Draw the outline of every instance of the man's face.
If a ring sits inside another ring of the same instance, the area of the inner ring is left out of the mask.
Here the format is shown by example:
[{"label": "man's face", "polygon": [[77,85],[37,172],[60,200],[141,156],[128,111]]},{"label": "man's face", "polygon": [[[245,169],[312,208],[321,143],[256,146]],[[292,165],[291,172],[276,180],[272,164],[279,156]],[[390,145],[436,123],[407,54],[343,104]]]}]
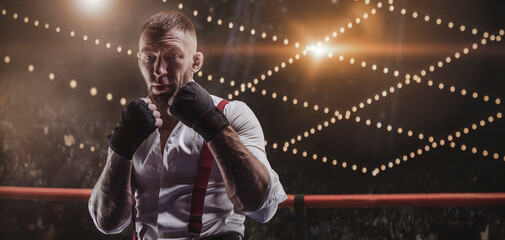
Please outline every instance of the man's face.
[{"label": "man's face", "polygon": [[139,46],[138,62],[141,73],[147,86],[150,98],[156,103],[165,105],[170,97],[172,97],[177,89],[191,80],[193,73],[199,70],[203,62],[203,55],[196,51],[196,39],[189,34],[180,30],[158,31],[147,29],[140,35]]}]

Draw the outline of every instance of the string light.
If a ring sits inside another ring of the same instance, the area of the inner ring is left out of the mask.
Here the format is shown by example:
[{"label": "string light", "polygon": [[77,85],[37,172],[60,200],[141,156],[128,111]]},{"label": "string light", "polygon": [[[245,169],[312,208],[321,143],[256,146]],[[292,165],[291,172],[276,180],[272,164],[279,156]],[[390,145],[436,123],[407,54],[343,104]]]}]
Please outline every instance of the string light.
[{"label": "string light", "polygon": [[[72,88],[75,88],[77,86],[77,82],[74,80],[72,80],[70,84]],[[122,105],[125,105],[126,101],[124,98],[121,98],[121,101],[120,101]],[[383,68],[383,72],[386,73],[390,72],[389,71],[388,68]],[[462,24],[459,30],[464,31],[465,28]],[[118,52],[121,52],[122,50],[123,49],[119,46],[117,49]],[[474,50],[477,49],[476,44],[473,44],[472,47]],[[7,64],[10,60],[11,59],[7,60],[7,58],[8,57],[4,58],[4,60]],[[430,21],[429,20],[429,16],[426,15],[425,18],[426,21]],[[318,108],[317,105],[314,105],[314,109],[316,112]],[[346,26],[348,26],[348,28],[352,28],[352,24],[350,23]],[[288,43],[288,40],[286,39],[285,38],[284,42],[287,46]],[[98,45],[99,44],[99,40],[98,39],[94,42]],[[383,97],[386,97],[387,93],[383,92]],[[362,63],[363,67],[367,65],[366,64],[364,61]],[[179,6],[180,9],[182,9],[182,3],[180,3]],[[107,48],[110,48],[110,43],[107,43]],[[445,61],[449,63],[450,61],[448,57]],[[378,122],[377,127],[380,128],[381,124],[379,123]],[[58,27],[56,29],[58,33],[60,30],[60,28]],[[274,41],[278,40],[275,38],[278,38],[274,35],[273,39],[275,39]],[[72,30],[71,36],[75,35],[75,34]],[[131,50],[128,50],[129,54],[127,55],[131,55]],[[374,70],[377,68],[375,64],[373,66]],[[231,23],[230,22],[229,26],[233,27],[233,24]],[[499,99],[496,99],[497,104],[499,104]],[[394,90],[391,90],[389,91],[393,92],[395,90],[393,89],[395,88],[389,88]],[[284,99],[288,98],[284,95],[283,100],[286,101]],[[367,173],[366,172],[366,168],[362,168],[365,169],[363,172],[363,173]],[[395,75],[398,75],[398,73],[399,72],[395,71]],[[244,88],[244,84],[243,85],[242,83],[241,88]],[[107,94],[107,99],[109,99],[109,94]],[[391,129],[390,125],[388,125],[388,129]],[[360,108],[364,108],[362,106],[360,103]],[[472,33],[477,32],[472,30]],[[352,62],[351,64],[354,63],[354,58]],[[292,61],[290,57],[290,59],[290,64]],[[346,119],[348,119],[347,115],[346,113]],[[353,165],[353,167],[354,169],[356,165]],[[271,96],[275,99],[274,95]],[[28,20],[25,20],[25,22],[28,22]],[[465,50],[462,51],[466,54],[465,51]],[[299,59],[299,57],[296,57],[296,59]],[[96,92],[96,88],[94,88],[95,90],[95,94]],[[401,89],[401,87],[397,87],[400,89]],[[467,53],[469,51],[467,50],[466,50]],[[111,97],[112,100],[112,95],[110,95]],[[194,14],[195,16],[198,14]],[[18,17],[14,17],[15,19]],[[248,82],[248,86],[250,85]],[[451,89],[455,89],[453,88],[451,87]],[[372,172],[376,172],[375,170]],[[379,4],[378,7],[380,8]],[[437,65],[440,65],[440,61],[439,64]],[[251,87],[248,88],[252,88],[252,85]],[[486,101],[490,100],[488,99],[489,100],[484,100]],[[45,25],[48,26],[48,24]],[[342,29],[341,32],[343,32]],[[34,71],[33,70],[29,70],[32,71]],[[377,101],[379,100],[377,99],[376,99]],[[411,131],[408,132],[411,133]],[[421,135],[421,134],[419,135],[420,137]],[[336,165],[336,164],[337,163],[333,164]],[[403,8],[402,11],[403,13]],[[24,18],[27,19],[29,18]],[[337,34],[332,34],[335,35]],[[269,76],[271,75],[270,73]],[[75,82],[74,84],[72,83]],[[444,88],[439,88],[442,89]],[[450,91],[453,92],[455,91]],[[276,95],[275,92],[274,94]],[[471,95],[474,96],[476,95]],[[473,97],[476,98],[478,97]],[[419,138],[422,139],[421,137]],[[327,158],[322,158],[325,159]],[[5,15],[4,13],[3,15]],[[336,33],[335,31],[334,33]],[[503,35],[502,33],[501,35]],[[299,56],[298,54],[297,56]],[[457,56],[456,58],[458,58]],[[32,68],[33,69],[33,65]],[[355,112],[354,110],[353,112]],[[341,116],[340,114],[339,116]],[[333,117],[332,119],[334,119]],[[334,122],[333,120],[332,122]],[[327,125],[326,123],[325,125]],[[335,159],[334,161],[336,161]],[[427,17],[427,20],[426,19]],[[50,78],[51,80],[51,77]],[[294,101],[293,102],[294,104]]]},{"label": "string light", "polygon": [[[450,147],[455,149],[456,145],[454,141],[453,143],[453,139],[452,135],[449,135],[446,137],[449,142],[450,140]],[[469,148],[464,144],[462,144],[459,149],[462,151],[465,151]],[[475,154],[478,154],[478,149],[474,147],[471,147],[471,152]],[[483,156],[491,156],[487,150],[484,150],[481,152]],[[437,140],[433,140],[432,145],[433,149],[437,147]],[[493,158],[498,159],[500,155],[499,153],[493,153]],[[487,118],[489,123],[493,122],[493,116],[490,116]],[[440,139],[440,145],[443,146],[445,145],[445,141],[444,139]],[[501,112],[497,112],[496,115],[497,118],[501,118],[502,116]],[[410,158],[415,158],[415,154],[412,152],[409,154]],[[417,155],[421,155],[423,151],[420,149],[417,150]],[[425,151],[429,151],[431,149],[430,148],[427,144],[425,147]],[[405,155],[401,158],[405,161],[409,160],[408,159],[406,155]],[[457,137],[460,136],[460,132],[458,130],[455,134]],[[399,160],[397,158],[396,161],[397,165],[399,164]],[[481,124],[485,120],[480,120]],[[390,164],[390,168],[393,168],[392,164]],[[431,136],[429,139],[433,139]],[[473,124],[471,125],[475,125],[477,124]],[[464,128],[467,129],[469,128]],[[504,160],[505,162],[505,157]]]},{"label": "string light", "polygon": [[[238,90],[236,89],[231,91],[233,92],[227,95],[230,96],[229,99],[233,99],[233,95],[232,93],[234,93]],[[307,50],[311,47],[307,47],[309,48],[302,51],[303,55],[307,55],[308,51]],[[329,58],[333,58],[333,53],[330,52],[327,54]],[[264,31],[261,35],[262,38],[266,38],[267,35]],[[345,28],[344,27],[340,27],[340,31],[341,33],[345,32]],[[300,55],[296,54],[294,59],[299,60],[300,59]],[[337,32],[333,32],[332,36],[335,38],[338,35]],[[277,37],[275,34],[272,38],[273,41],[277,41]],[[296,45],[295,43],[295,48],[299,48],[301,46],[298,42]],[[263,73],[260,78],[265,81],[266,77],[265,77]],[[347,26],[348,28],[352,28],[352,23],[348,23]],[[293,63],[293,59],[289,57],[289,63],[291,64]],[[314,49],[318,51],[315,52],[324,52],[324,50],[322,51],[318,49]],[[343,56],[338,57],[341,61],[343,60]],[[319,41],[318,44],[320,48],[321,46],[320,42]],[[366,12],[363,16],[368,16]],[[285,38],[285,41],[289,42],[289,40]],[[372,14],[373,13],[375,9],[372,9]],[[233,94],[236,96],[240,95],[238,94]],[[220,25],[219,20],[218,21],[218,25]],[[245,83],[249,85],[250,82]],[[255,85],[258,83],[252,83]]]},{"label": "string light", "polygon": [[123,106],[126,105],[126,99],[125,98],[121,98],[120,100],[120,104]]},{"label": "string light", "polygon": [[[442,138],[440,141],[440,145],[443,146],[445,145],[445,142]],[[409,130],[407,135],[411,136],[413,135],[413,131]],[[450,91],[451,92],[455,92],[455,90],[454,86],[451,86]],[[494,121],[492,116],[488,118],[489,123],[490,122]],[[436,142],[432,142],[433,148],[436,148],[437,146]],[[496,104],[500,104],[500,100],[498,97],[496,100]],[[398,127],[398,133],[400,134],[402,133],[402,129]],[[374,176],[378,174],[378,171],[371,172]],[[430,147],[429,146],[425,146],[426,151],[429,151]],[[450,135],[449,134],[448,139],[450,141],[452,140],[452,136]],[[439,88],[443,90],[443,83],[441,86],[439,83]],[[359,116],[356,117],[356,122],[359,122]],[[459,132],[456,132],[456,136],[458,137],[460,136]],[[422,140],[423,136],[421,133],[419,136],[420,140],[421,138]],[[479,124],[484,125],[483,121],[482,120]],[[501,112],[496,115],[501,117]],[[371,103],[370,98],[367,102],[370,104]],[[371,125],[369,121],[367,121],[367,125]],[[453,144],[451,142],[451,147],[455,148],[454,147]],[[401,88],[400,86],[402,85],[398,85],[399,90]],[[477,128],[475,127],[472,129],[474,130]],[[474,123],[472,126],[476,126]],[[476,94],[475,97],[473,98],[476,98]],[[464,91],[461,92],[464,93]],[[331,122],[334,123],[334,121]],[[377,96],[376,99],[377,101]],[[338,118],[341,119],[343,118]]]},{"label": "string light", "polygon": [[[407,74],[405,83],[408,84],[410,83],[410,76],[411,75]],[[415,75],[416,82],[419,83],[421,82],[421,79]],[[441,82],[439,85],[440,90],[444,89],[444,86]],[[380,99],[379,95],[375,95],[374,99],[377,101]],[[443,66],[443,64],[440,60],[438,63],[439,68]],[[453,93],[455,92],[455,90],[454,86],[451,86],[452,91],[449,91]],[[465,89],[461,91],[462,95],[465,95],[466,93]],[[372,65],[372,70],[374,70],[377,68],[376,65]],[[431,79],[428,83],[429,86],[432,86],[433,81],[432,83]],[[497,101],[497,104],[500,104],[500,101],[497,97],[496,103]],[[409,137],[412,136],[411,131],[409,131],[408,134]],[[463,51],[466,52],[468,51],[466,47]],[[477,94],[478,93],[476,93],[473,95],[475,99]],[[459,53],[455,53],[455,56],[459,56]],[[398,89],[401,89],[400,85],[398,85]],[[343,56],[341,56],[341,60],[343,60]],[[429,69],[433,72],[434,70]],[[446,60],[446,62],[448,58],[447,56]],[[384,97],[385,97],[384,93],[383,96]],[[490,35],[485,36],[486,37]],[[447,61],[450,62],[450,61],[451,60]]]},{"label": "string light", "polygon": [[[75,30],[70,30],[68,36],[72,38],[76,36],[77,35]],[[59,33],[63,30],[58,26],[57,26],[54,28],[56,33]],[[41,23],[37,20],[35,20],[33,26],[36,27]],[[44,25],[45,29],[50,29],[50,25],[49,23],[45,23]],[[121,46],[118,46],[117,48],[117,52],[119,53],[123,52]],[[18,13],[14,13],[13,15],[13,19],[17,19],[19,17]],[[82,39],[84,40],[82,41],[86,41],[88,40],[88,36],[87,35],[83,35]],[[23,21],[26,23],[28,23],[30,18],[29,17],[25,17]],[[100,42],[99,39],[96,39],[95,41],[95,45],[99,45]],[[107,43],[106,47],[109,48],[111,48],[112,47],[111,43]],[[129,54],[126,51],[127,55],[131,55],[132,53],[130,49]],[[6,11],[5,9],[1,11],[7,13],[7,9]],[[7,14],[1,14],[5,16]]]},{"label": "string light", "polygon": [[74,79],[72,79],[69,84],[70,84],[71,89],[72,88],[76,88],[77,86],[77,81]]},{"label": "string light", "polygon": [[97,91],[96,87],[92,87],[90,90],[91,97],[92,96],[96,96],[97,92]]}]

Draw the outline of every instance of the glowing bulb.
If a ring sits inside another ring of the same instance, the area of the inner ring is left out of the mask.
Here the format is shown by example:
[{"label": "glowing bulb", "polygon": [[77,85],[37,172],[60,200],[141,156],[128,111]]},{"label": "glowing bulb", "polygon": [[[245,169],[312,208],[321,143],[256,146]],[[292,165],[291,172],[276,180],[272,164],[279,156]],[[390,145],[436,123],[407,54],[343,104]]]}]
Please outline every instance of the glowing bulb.
[{"label": "glowing bulb", "polygon": [[70,81],[70,87],[72,88],[76,88],[77,84],[77,81],[73,79]]},{"label": "glowing bulb", "polygon": [[96,87],[92,87],[90,90],[90,94],[93,96],[96,96],[97,92],[97,91]]}]

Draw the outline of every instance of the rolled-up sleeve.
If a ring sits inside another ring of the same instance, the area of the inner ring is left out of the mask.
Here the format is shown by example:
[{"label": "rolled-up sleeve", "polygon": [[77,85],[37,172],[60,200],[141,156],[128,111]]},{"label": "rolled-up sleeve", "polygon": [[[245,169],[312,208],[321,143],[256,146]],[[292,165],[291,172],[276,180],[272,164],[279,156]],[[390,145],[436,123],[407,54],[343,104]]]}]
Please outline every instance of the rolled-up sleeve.
[{"label": "rolled-up sleeve", "polygon": [[278,174],[272,169],[267,159],[264,144],[264,135],[260,124],[253,112],[246,104],[240,101],[231,101],[225,108],[223,112],[227,117],[231,125],[238,135],[245,147],[268,169],[270,177],[267,190],[266,191],[262,201],[257,210],[250,212],[239,212],[251,218],[256,221],[264,223],[270,220],[276,212],[278,204],[287,199],[286,194],[280,182]]}]

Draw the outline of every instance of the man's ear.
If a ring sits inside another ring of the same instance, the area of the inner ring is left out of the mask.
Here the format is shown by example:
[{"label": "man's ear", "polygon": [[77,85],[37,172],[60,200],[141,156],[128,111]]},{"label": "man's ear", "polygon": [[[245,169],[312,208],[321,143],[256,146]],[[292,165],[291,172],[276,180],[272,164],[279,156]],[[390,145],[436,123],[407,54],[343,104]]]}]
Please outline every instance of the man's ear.
[{"label": "man's ear", "polygon": [[203,53],[197,51],[193,58],[192,73],[196,73],[197,72],[201,69],[202,65],[203,65],[204,59]]}]

